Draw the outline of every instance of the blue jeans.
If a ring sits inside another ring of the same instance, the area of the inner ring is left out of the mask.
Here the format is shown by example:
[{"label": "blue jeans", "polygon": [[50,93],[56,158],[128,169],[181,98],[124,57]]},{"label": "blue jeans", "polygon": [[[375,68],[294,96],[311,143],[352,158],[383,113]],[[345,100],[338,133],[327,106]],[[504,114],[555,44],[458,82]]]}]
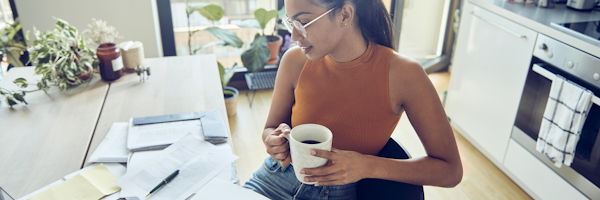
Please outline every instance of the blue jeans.
[{"label": "blue jeans", "polygon": [[253,176],[243,187],[250,189],[271,199],[278,199],[311,200],[315,199],[330,200],[337,200],[356,199],[356,187],[357,183],[352,183],[344,185],[328,186],[317,186],[304,184],[297,180],[292,164],[286,167],[282,167],[279,161],[274,159],[269,156],[261,167],[255,172]]}]

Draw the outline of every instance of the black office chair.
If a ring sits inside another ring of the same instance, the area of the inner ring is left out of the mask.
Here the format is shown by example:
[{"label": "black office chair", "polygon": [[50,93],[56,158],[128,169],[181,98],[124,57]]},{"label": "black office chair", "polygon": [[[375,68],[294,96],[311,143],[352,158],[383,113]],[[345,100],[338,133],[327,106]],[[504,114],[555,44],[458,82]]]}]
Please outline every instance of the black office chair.
[{"label": "black office chair", "polygon": [[[423,187],[421,186],[398,182],[379,179],[363,179],[358,182],[357,189],[357,199],[401,199],[420,200],[424,199]],[[406,159],[411,158],[410,154],[406,151],[404,147],[391,138],[390,138],[386,144],[378,154],[379,157],[383,157],[397,159]]]}]

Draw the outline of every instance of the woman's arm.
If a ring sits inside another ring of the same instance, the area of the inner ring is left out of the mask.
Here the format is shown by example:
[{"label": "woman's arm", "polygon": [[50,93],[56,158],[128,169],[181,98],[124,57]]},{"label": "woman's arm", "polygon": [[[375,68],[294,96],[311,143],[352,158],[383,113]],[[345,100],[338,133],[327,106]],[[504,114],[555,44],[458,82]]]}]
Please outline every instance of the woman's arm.
[{"label": "woman's arm", "polygon": [[394,102],[400,103],[401,107],[405,112],[421,141],[428,156],[402,160],[395,160],[369,156],[367,160],[374,167],[368,178],[385,179],[409,183],[417,185],[430,185],[446,187],[454,187],[462,180],[462,165],[453,133],[445,112],[435,88],[419,63],[406,58],[398,54],[394,54],[391,59],[390,74],[390,93],[399,94]]},{"label": "woman's arm", "polygon": [[291,162],[291,158],[289,155],[289,145],[286,139],[279,134],[289,134],[290,131],[292,107],[295,101],[294,90],[297,84],[298,77],[307,58],[300,50],[300,48],[296,47],[288,50],[282,58],[276,78],[271,105],[265,128],[262,134],[263,142],[264,142],[268,153],[276,160],[280,160],[283,166],[287,166]]}]

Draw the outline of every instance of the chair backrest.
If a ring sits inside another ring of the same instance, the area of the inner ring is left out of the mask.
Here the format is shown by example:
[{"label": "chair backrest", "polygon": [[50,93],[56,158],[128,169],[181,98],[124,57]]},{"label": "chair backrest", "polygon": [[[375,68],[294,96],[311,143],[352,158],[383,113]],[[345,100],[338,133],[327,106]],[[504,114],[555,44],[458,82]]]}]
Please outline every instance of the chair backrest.
[{"label": "chair backrest", "polygon": [[[420,200],[424,199],[423,187],[421,186],[398,182],[379,179],[363,179],[358,182],[357,189],[357,199],[364,199],[416,199]],[[411,158],[410,154],[406,151],[404,147],[391,138],[390,138],[386,144],[379,153],[378,156],[381,157],[397,159],[406,159]]]}]

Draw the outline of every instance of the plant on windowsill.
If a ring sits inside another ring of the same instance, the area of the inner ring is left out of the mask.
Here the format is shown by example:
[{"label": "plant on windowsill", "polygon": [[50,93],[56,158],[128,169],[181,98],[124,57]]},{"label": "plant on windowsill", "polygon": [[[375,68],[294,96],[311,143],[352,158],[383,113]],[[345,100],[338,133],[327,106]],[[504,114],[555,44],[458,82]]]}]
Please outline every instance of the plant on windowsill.
[{"label": "plant on windowsill", "polygon": [[[29,62],[35,66],[35,70],[34,74],[42,76],[40,80],[36,85],[37,90],[24,90],[12,91],[4,88],[0,88],[0,94],[6,98],[6,103],[10,106],[16,105],[17,101],[27,104],[24,98],[25,94],[41,90],[45,91],[52,86],[58,86],[61,91],[91,81],[93,75],[93,71],[98,69],[98,60],[95,55],[94,51],[86,47],[84,39],[75,27],[71,26],[65,21],[61,19],[55,18],[57,20],[55,29],[51,31],[41,32],[34,27],[34,31],[35,39],[28,51],[32,53]],[[13,82],[23,89],[27,87],[30,83],[24,78],[18,78]]]},{"label": "plant on windowsill", "polygon": [[[190,55],[194,55],[198,51],[204,48],[217,45],[230,46],[238,48],[242,47],[243,43],[241,39],[233,32],[229,30],[218,28],[214,24],[223,17],[225,12],[220,6],[212,4],[208,5],[204,4],[194,6],[190,5],[188,0],[187,4],[186,13],[188,24],[188,48],[190,52]],[[191,44],[191,39],[194,34],[201,30],[191,30],[190,21],[190,16],[195,12],[197,12],[212,22],[213,26],[202,30],[210,32],[213,35],[221,40],[220,42],[211,42],[193,50]],[[233,116],[236,112],[237,99],[239,95],[239,91],[235,88],[227,86],[231,78],[235,72],[236,62],[230,69],[225,69],[221,63],[217,62],[219,70],[220,78],[222,84],[224,97],[228,116]]]},{"label": "plant on windowsill", "polygon": [[7,58],[7,62],[14,67],[20,67],[24,66],[20,59],[23,52],[27,50],[27,48],[21,37],[17,34],[21,29],[21,25],[17,19],[11,24],[6,24],[8,25],[0,30],[0,50]]},{"label": "plant on windowsill", "polygon": [[254,12],[255,18],[247,20],[237,25],[241,27],[250,27],[262,30],[262,35],[257,33],[249,49],[244,52],[241,56],[241,59],[245,67],[251,72],[257,72],[262,71],[265,67],[265,65],[272,64],[276,64],[279,60],[279,49],[283,40],[281,36],[275,35],[277,32],[277,25],[275,25],[275,30],[272,35],[266,36],[265,33],[265,29],[268,22],[278,16],[279,12],[276,10],[272,10],[268,11],[263,8],[259,8]]}]

